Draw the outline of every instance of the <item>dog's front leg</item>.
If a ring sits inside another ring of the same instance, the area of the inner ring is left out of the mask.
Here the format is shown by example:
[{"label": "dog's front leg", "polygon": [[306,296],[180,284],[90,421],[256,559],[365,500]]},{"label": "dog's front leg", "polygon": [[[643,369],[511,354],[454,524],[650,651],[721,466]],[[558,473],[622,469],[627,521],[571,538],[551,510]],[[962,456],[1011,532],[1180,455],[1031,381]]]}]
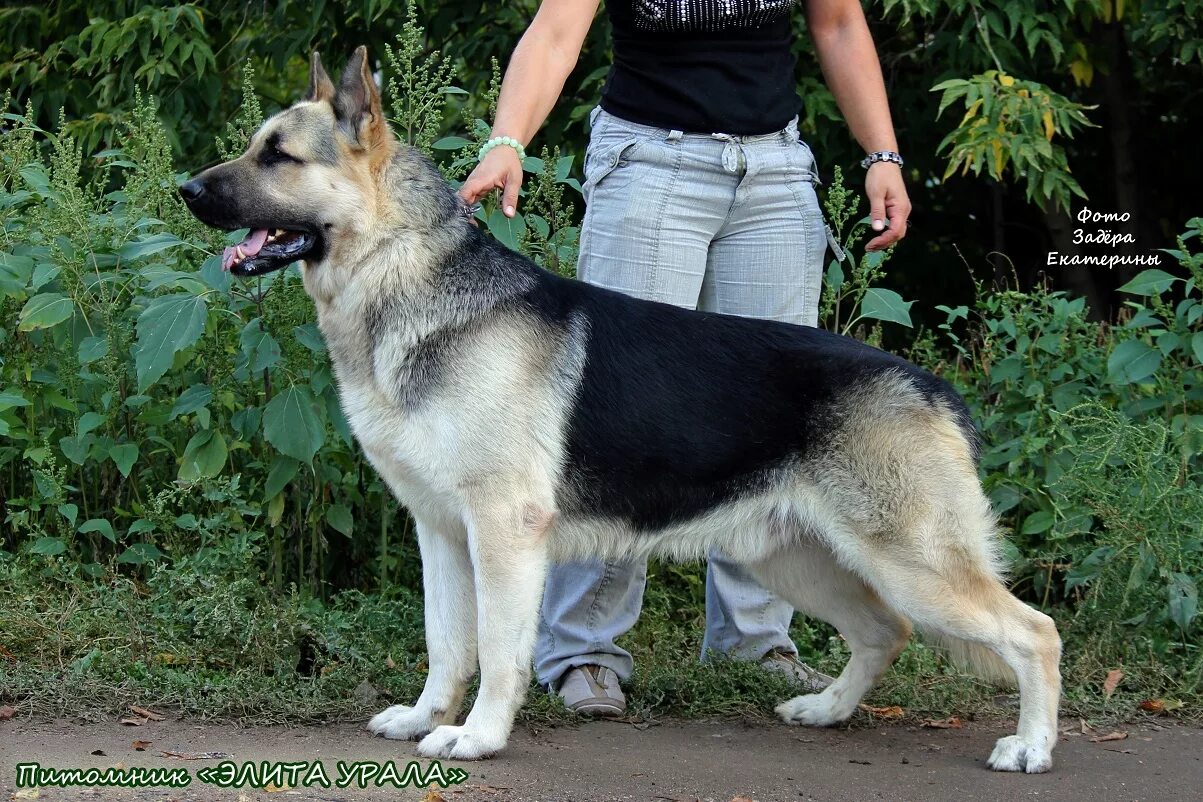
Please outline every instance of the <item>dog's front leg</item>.
[{"label": "dog's front leg", "polygon": [[418,752],[427,757],[477,759],[490,756],[505,747],[516,712],[526,697],[534,642],[547,565],[547,549],[544,534],[552,516],[535,505],[520,507],[490,508],[473,513],[469,522],[469,542],[475,574],[478,640],[481,680],[478,696],[463,726],[440,726],[419,743]]},{"label": "dog's front leg", "polygon": [[429,670],[424,689],[414,706],[394,705],[372,718],[367,729],[386,738],[409,740],[422,738],[441,725],[454,722],[468,684],[476,668],[476,602],[472,566],[465,533],[457,536],[434,532],[429,525],[415,521],[422,561],[425,605],[424,611]]}]

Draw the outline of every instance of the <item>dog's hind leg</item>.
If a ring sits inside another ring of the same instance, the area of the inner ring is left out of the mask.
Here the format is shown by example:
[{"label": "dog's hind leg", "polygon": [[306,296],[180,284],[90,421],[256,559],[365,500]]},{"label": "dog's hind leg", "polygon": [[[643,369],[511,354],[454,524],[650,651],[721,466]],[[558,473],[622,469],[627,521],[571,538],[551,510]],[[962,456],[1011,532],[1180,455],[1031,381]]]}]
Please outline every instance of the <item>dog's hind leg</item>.
[{"label": "dog's hind leg", "polygon": [[418,750],[422,756],[458,759],[477,759],[490,756],[505,747],[515,714],[526,697],[538,617],[548,562],[546,532],[551,522],[550,505],[518,505],[480,505],[468,516],[468,539],[475,575],[478,649],[481,677],[478,696],[462,726],[440,726],[420,742]]},{"label": "dog's hind leg", "polygon": [[932,559],[932,551],[922,548],[893,548],[888,558],[876,560],[868,572],[870,581],[887,602],[913,620],[917,628],[949,643],[975,667],[995,676],[1013,673],[1020,691],[1020,714],[1017,734],[999,739],[987,764],[998,771],[1044,772],[1051,768],[1051,751],[1055,744],[1060,683],[1059,664],[1061,643],[1052,619],[1015,598],[989,569],[950,549],[936,565],[923,561]]},{"label": "dog's hind leg", "polygon": [[375,716],[368,724],[368,729],[387,738],[409,740],[422,738],[441,725],[454,723],[469,682],[476,669],[476,602],[472,566],[465,533],[461,532],[458,537],[435,532],[419,519],[416,524],[422,563],[425,604],[424,611],[429,670],[423,691],[414,706],[395,705]]},{"label": "dog's hind leg", "polygon": [[904,647],[912,631],[909,623],[884,605],[875,592],[856,576],[841,566],[825,546],[814,543],[789,549],[748,567],[756,578],[799,610],[829,623],[837,629],[850,646],[851,656],[844,669],[834,682],[820,693],[801,695],[780,704],[775,710],[786,723],[814,726],[829,726],[845,720],[854,713],[861,698],[877,681]]}]

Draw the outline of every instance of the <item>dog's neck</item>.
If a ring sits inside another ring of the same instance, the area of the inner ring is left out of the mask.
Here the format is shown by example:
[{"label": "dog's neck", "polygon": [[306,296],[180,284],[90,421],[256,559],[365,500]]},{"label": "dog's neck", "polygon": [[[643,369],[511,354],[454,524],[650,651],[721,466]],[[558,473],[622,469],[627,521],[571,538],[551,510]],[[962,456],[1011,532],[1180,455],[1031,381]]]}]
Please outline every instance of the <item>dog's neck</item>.
[{"label": "dog's neck", "polygon": [[473,320],[487,314],[490,309],[525,291],[534,279],[529,271],[519,266],[523,257],[503,251],[509,258],[483,258],[482,252],[499,248],[471,223],[463,204],[429,160],[402,149],[379,182],[382,191],[370,220],[328,252],[325,260],[302,271],[306,290],[315,301],[319,323],[341,381],[373,381],[375,351],[381,341],[389,343],[390,359],[405,361],[405,355],[436,334],[469,328]]}]

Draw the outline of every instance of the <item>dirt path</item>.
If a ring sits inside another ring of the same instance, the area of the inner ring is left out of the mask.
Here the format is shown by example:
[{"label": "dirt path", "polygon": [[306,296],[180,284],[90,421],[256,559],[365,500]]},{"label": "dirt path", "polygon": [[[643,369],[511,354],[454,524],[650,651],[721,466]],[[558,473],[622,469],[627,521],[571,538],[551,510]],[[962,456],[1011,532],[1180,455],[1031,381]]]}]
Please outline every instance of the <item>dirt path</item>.
[{"label": "dirt path", "polygon": [[[741,796],[759,802],[866,800],[1203,800],[1203,730],[1184,727],[1130,727],[1127,739],[1096,743],[1077,733],[1062,735],[1053,772],[1038,776],[1001,775],[984,769],[984,758],[1004,725],[969,722],[960,730],[936,730],[886,724],[847,730],[816,731],[738,722],[668,722],[642,730],[625,723],[599,722],[532,733],[519,728],[503,756],[484,763],[456,763],[470,775],[463,783],[435,789],[336,788],[337,761],[393,761],[402,770],[413,757],[412,744],[380,740],[351,725],[246,728],[170,720],[135,727],[116,724],[38,723],[16,719],[0,723],[0,799],[89,800],[280,802],[344,802],[410,800],[465,802],[519,800],[598,802],[605,800],[715,800],[725,802]],[[187,789],[41,788],[36,793],[15,787],[15,763],[33,761],[52,768],[162,767],[186,768],[195,778]],[[196,769],[221,763],[222,757],[184,761],[162,755],[165,750],[187,755],[211,752],[227,753],[236,766],[249,761],[322,761],[332,787],[298,787],[264,792],[258,789],[222,790],[195,780]],[[143,752],[131,748],[134,739],[152,742]]]}]

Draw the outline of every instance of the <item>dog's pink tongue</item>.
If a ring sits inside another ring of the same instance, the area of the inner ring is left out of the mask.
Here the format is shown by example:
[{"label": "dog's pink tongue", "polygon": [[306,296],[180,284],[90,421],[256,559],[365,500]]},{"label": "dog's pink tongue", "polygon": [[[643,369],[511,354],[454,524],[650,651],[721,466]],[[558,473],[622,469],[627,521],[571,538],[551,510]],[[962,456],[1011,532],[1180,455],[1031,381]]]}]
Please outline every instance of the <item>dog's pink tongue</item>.
[{"label": "dog's pink tongue", "polygon": [[241,249],[243,258],[257,255],[266,241],[268,234],[268,229],[252,230],[242,242],[235,246],[225,248],[223,252],[223,269],[228,270],[239,260],[237,250]]}]

